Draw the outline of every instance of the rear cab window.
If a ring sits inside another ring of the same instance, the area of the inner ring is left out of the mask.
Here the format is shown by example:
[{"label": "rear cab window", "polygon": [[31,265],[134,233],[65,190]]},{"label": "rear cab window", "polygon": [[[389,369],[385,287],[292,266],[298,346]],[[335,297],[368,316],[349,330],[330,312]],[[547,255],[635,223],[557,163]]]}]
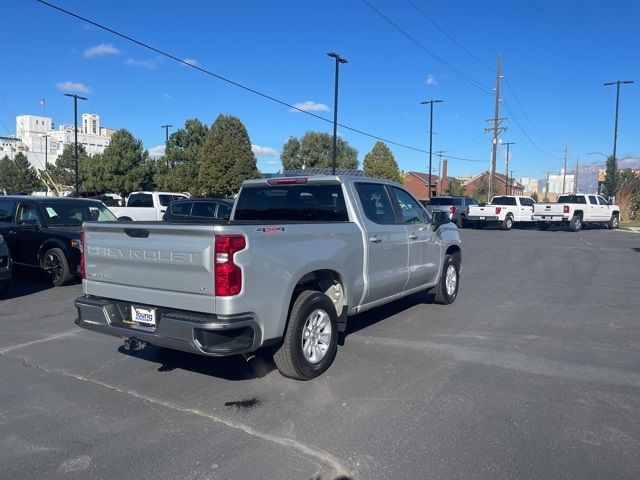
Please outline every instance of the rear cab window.
[{"label": "rear cab window", "polygon": [[517,205],[515,197],[494,197],[491,202],[491,206],[492,205],[516,206]]},{"label": "rear cab window", "polygon": [[586,197],[583,195],[562,195],[557,199],[557,203],[567,203],[582,204],[586,204]]},{"label": "rear cab window", "polygon": [[127,204],[128,207],[152,207],[154,206],[153,202],[153,198],[151,194],[143,193],[134,193],[129,196]]},{"label": "rear cab window", "polygon": [[239,194],[235,210],[234,221],[276,221],[286,222],[290,221],[315,222],[348,222],[349,220],[341,184],[319,184],[265,185],[261,184],[245,186]]}]

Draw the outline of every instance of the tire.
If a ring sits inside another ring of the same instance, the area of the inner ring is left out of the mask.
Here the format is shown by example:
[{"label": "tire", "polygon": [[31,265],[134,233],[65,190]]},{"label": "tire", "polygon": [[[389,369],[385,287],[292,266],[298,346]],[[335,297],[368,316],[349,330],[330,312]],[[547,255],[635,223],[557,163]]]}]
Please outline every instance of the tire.
[{"label": "tire", "polygon": [[615,214],[613,214],[611,218],[607,224],[607,228],[610,229],[618,229],[619,227],[619,216]]},{"label": "tire", "polygon": [[513,226],[513,217],[509,214],[504,218],[506,219],[502,222],[501,226],[503,230],[511,230]]},{"label": "tire", "polygon": [[[457,296],[460,280],[460,266],[458,261],[455,256],[447,254],[445,260],[441,276],[435,292],[435,303],[446,305],[453,303]],[[449,275],[454,275],[455,280],[453,285],[447,285],[447,279]]]},{"label": "tire", "polygon": [[6,297],[6,295],[9,289],[10,285],[10,281],[6,281],[2,283],[0,283],[0,298],[2,298]]},{"label": "tire", "polygon": [[457,220],[456,224],[459,229],[461,229],[465,227],[466,225],[466,223],[464,215],[460,215]]},{"label": "tire", "polygon": [[544,231],[548,230],[550,226],[551,225],[547,222],[538,222],[537,225],[538,229]]},{"label": "tire", "polygon": [[574,215],[572,219],[570,220],[569,225],[569,229],[574,232],[578,232],[582,229],[583,225],[582,219],[583,218],[578,215]]},{"label": "tire", "polygon": [[[299,380],[310,380],[324,373],[329,367],[333,361],[337,352],[338,328],[337,316],[334,304],[326,294],[312,290],[305,290],[300,293],[292,306],[282,344],[274,354],[273,359],[278,369],[283,376]],[[315,340],[317,348],[303,351],[304,346]],[[319,322],[320,328],[314,326],[314,322]],[[305,343],[305,332],[309,335]]]},{"label": "tire", "polygon": [[74,277],[70,271],[66,257],[63,251],[58,248],[51,248],[43,255],[41,265],[43,270],[45,270],[50,277],[51,282],[54,287],[62,286],[70,282]]}]

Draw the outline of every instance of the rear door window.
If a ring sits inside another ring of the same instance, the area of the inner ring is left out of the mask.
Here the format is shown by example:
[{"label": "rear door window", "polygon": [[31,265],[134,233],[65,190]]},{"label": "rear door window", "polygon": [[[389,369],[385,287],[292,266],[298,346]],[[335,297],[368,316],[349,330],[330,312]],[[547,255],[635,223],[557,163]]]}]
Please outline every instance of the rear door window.
[{"label": "rear door window", "polygon": [[12,215],[13,209],[15,205],[15,201],[6,199],[0,199],[0,223],[12,223]]},{"label": "rear door window", "polygon": [[595,195],[591,195],[590,194],[589,199],[590,204],[595,205],[599,204],[598,203],[597,199]]},{"label": "rear door window", "polygon": [[200,202],[196,201],[193,205],[192,211],[191,212],[191,216],[201,217],[210,219],[215,218],[216,202]]},{"label": "rear door window", "polygon": [[608,203],[603,197],[599,196],[597,197],[599,205],[608,205]]},{"label": "rear door window", "polygon": [[177,202],[170,205],[170,211],[171,215],[178,216],[185,216],[190,215],[193,203],[191,202]]},{"label": "rear door window", "polygon": [[390,224],[395,223],[395,217],[392,205],[385,187],[381,184],[363,183],[356,183],[356,189],[365,215],[372,221],[379,224]]},{"label": "rear door window", "polygon": [[31,225],[36,225],[39,223],[39,219],[36,206],[32,204],[20,204],[17,212],[16,219],[16,223],[20,224]]},{"label": "rear door window", "polygon": [[227,219],[231,216],[232,207],[225,203],[219,203],[217,209],[216,218],[223,219]]}]

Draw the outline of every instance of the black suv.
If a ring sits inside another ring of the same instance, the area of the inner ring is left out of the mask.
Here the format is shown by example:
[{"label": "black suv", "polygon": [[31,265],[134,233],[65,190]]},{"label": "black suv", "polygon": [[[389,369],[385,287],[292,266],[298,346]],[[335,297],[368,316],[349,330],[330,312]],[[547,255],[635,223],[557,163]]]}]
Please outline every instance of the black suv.
[{"label": "black suv", "polygon": [[186,199],[174,200],[168,206],[166,212],[163,217],[163,221],[179,221],[183,220],[196,221],[205,221],[215,219],[229,219],[233,206],[234,201],[230,200],[217,198],[184,198]]},{"label": "black suv", "polygon": [[102,202],[96,200],[54,197],[18,196],[1,196],[0,201],[0,233],[5,239],[11,253],[13,264],[42,269],[48,273],[54,286],[64,285],[80,275],[80,262],[82,246],[80,236],[83,222],[100,221],[118,221]]}]

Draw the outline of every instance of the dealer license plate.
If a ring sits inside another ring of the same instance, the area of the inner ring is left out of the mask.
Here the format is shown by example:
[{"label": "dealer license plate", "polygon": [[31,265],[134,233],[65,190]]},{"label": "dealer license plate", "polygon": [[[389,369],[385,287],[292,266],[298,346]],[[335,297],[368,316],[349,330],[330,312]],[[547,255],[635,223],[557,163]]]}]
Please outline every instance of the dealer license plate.
[{"label": "dealer license plate", "polygon": [[156,327],[156,308],[144,308],[136,306],[131,306],[131,318],[133,322],[146,326]]}]

